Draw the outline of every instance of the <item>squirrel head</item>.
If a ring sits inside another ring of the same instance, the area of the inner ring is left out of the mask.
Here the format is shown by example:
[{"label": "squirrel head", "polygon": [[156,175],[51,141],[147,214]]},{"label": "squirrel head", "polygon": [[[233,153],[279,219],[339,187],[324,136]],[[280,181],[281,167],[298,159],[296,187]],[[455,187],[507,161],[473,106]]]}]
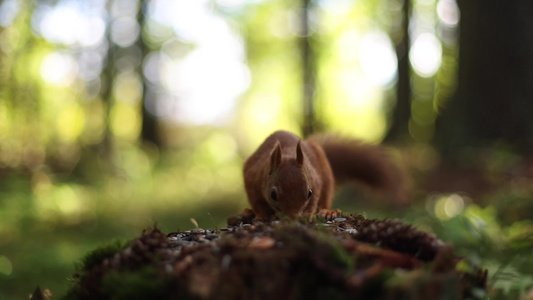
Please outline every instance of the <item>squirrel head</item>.
[{"label": "squirrel head", "polygon": [[270,165],[266,189],[264,193],[269,204],[275,211],[280,212],[290,217],[295,217],[303,212],[306,207],[310,204],[313,194],[310,177],[306,165],[304,154],[299,140],[296,149],[296,157],[283,157],[280,143],[278,142],[271,154],[270,161]]}]

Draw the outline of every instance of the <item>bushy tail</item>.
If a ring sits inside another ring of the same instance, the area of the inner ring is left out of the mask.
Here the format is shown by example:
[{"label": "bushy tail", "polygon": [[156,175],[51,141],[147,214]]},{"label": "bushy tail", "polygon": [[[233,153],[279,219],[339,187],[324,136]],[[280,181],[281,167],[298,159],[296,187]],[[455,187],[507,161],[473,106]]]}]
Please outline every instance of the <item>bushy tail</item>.
[{"label": "bushy tail", "polygon": [[354,180],[363,184],[380,195],[389,199],[396,205],[404,205],[409,202],[411,187],[411,181],[404,170],[394,163],[389,154],[384,148],[377,145],[366,144],[359,141],[341,138],[336,136],[326,135],[315,135],[310,138],[323,148],[331,166],[336,181],[340,183]]}]

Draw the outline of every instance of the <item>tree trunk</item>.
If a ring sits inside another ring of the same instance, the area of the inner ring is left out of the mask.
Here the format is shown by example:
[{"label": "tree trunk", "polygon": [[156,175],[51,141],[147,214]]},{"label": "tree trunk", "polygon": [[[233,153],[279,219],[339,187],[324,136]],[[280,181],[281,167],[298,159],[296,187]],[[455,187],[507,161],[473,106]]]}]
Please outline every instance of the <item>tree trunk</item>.
[{"label": "tree trunk", "polygon": [[445,160],[454,160],[463,150],[489,147],[498,144],[510,146],[515,150],[524,153],[533,152],[533,123],[530,116],[533,111],[533,17],[533,2],[527,1],[504,2],[492,0],[458,1],[461,12],[458,87],[455,98],[445,107],[441,108],[441,117],[437,123],[435,144]]},{"label": "tree trunk", "polygon": [[310,44],[310,36],[311,34],[309,26],[309,13],[311,9],[311,5],[310,0],[303,0],[303,6],[301,18],[301,50],[302,64],[303,108],[303,124],[302,129],[304,138],[310,135],[315,131],[314,99],[315,83],[315,63],[313,50]]},{"label": "tree trunk", "polygon": [[398,62],[398,80],[397,85],[396,104],[392,114],[391,124],[385,138],[385,142],[397,142],[402,140],[406,140],[409,136],[408,125],[411,113],[411,94],[410,71],[409,54],[410,46],[409,27],[411,6],[410,4],[410,0],[404,0],[402,11],[402,22],[401,33],[402,39],[396,46],[396,51]]},{"label": "tree trunk", "polygon": [[[139,72],[142,79],[143,90],[142,101],[142,122],[141,137],[142,141],[150,142],[159,147],[161,146],[161,141],[158,132],[158,126],[156,117],[149,113],[146,106],[148,91],[147,92],[148,87],[144,78],[142,68],[143,63],[141,61]],[[143,61],[149,50],[146,45],[143,38],[144,14],[147,8],[147,0],[140,0],[140,7],[137,16],[137,21],[141,29],[140,35],[138,41],[137,39],[137,44],[142,54],[142,59]]]},{"label": "tree trunk", "polygon": [[[115,63],[116,46],[111,39],[111,28],[112,20],[109,20],[107,25],[106,36],[108,47],[105,60],[105,66],[100,75],[100,79],[102,83],[102,87],[100,93],[105,106],[105,126],[104,135],[100,144],[97,146],[99,155],[108,163],[106,164],[109,168],[113,168],[114,164],[112,164],[112,157],[114,150],[113,139],[111,131],[110,119],[112,106],[113,106],[113,94],[112,92],[116,74]],[[108,7],[112,4],[108,3]]]}]

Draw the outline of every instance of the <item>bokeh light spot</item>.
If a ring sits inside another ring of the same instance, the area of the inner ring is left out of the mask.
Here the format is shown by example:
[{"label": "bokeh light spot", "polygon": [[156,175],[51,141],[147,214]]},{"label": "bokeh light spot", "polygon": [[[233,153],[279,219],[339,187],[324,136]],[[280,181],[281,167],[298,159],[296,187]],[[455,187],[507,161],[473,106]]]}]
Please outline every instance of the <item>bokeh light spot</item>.
[{"label": "bokeh light spot", "polygon": [[140,33],[140,29],[139,25],[136,20],[132,17],[122,17],[113,22],[111,29],[111,38],[114,43],[124,48],[132,45],[138,38]]},{"label": "bokeh light spot", "polygon": [[443,220],[447,220],[456,216],[464,212],[465,204],[465,199],[461,195],[453,193],[455,194],[443,195],[436,195],[433,200],[429,201],[428,204],[429,205],[428,209],[433,212],[438,219]]},{"label": "bokeh light spot", "polygon": [[13,21],[15,18],[17,14],[19,9],[19,5],[20,5],[18,0],[5,0],[7,1],[3,1],[0,5],[0,26],[8,27]]},{"label": "bokeh light spot", "polygon": [[59,1],[55,7],[50,7],[46,5],[40,5],[34,17],[37,24],[35,29],[43,35],[43,37],[52,42],[68,45],[72,45],[77,44],[88,47],[94,46],[100,43],[103,39],[105,35],[105,23],[102,17],[98,14],[92,14],[86,11],[82,2],[76,1]]},{"label": "bokeh light spot", "polygon": [[442,23],[446,25],[451,27],[455,27],[458,23],[460,19],[460,11],[458,6],[455,0],[440,0],[437,5],[437,12],[438,16]]},{"label": "bokeh light spot", "polygon": [[117,76],[115,85],[113,91],[114,96],[116,100],[131,104],[136,104],[141,100],[142,96],[143,87],[140,76],[136,73],[132,72],[124,72]]},{"label": "bokeh light spot", "polygon": [[53,52],[45,57],[41,65],[41,74],[44,80],[50,83],[63,86],[69,85],[75,81],[78,71],[78,65],[75,59],[70,54],[62,52]]},{"label": "bokeh light spot", "polygon": [[59,114],[56,120],[56,126],[58,134],[62,141],[69,142],[74,142],[80,135],[83,130],[85,122],[85,116],[83,110],[79,106],[75,104],[71,104],[63,109]]},{"label": "bokeh light spot", "polygon": [[389,38],[383,31],[366,35],[361,42],[361,48],[359,60],[361,65],[362,71],[369,80],[376,85],[384,87],[388,86],[395,80],[397,72],[397,58]]},{"label": "bokeh light spot", "polygon": [[135,140],[139,136],[141,127],[141,117],[139,113],[135,108],[128,104],[121,102],[117,102],[113,107],[110,114],[110,123],[111,131],[118,137],[123,138],[129,140]]},{"label": "bokeh light spot", "polygon": [[422,33],[415,39],[409,54],[410,61],[415,72],[422,77],[431,77],[437,72],[441,64],[442,54],[442,50],[441,43],[433,33]]}]

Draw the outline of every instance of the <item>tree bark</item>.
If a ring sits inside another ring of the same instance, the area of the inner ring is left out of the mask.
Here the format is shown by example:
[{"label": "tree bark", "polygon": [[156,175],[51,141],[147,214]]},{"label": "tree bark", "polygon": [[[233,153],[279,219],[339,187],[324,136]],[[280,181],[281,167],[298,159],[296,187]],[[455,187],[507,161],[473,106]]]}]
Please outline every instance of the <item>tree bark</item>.
[{"label": "tree bark", "polygon": [[161,146],[161,142],[158,131],[158,125],[156,117],[149,113],[147,109],[147,104],[148,86],[144,78],[142,68],[144,59],[148,53],[149,50],[146,45],[143,38],[144,14],[147,8],[147,0],[140,0],[140,7],[137,16],[137,21],[141,29],[140,35],[137,44],[142,54],[142,60],[139,69],[140,76],[142,79],[143,92],[142,97],[142,118],[141,139],[146,142],[149,142],[159,147]]},{"label": "tree bark", "polygon": [[530,116],[533,111],[533,37],[533,3],[529,1],[520,1],[504,2],[493,0],[471,0],[458,2],[461,13],[459,44],[460,42],[458,77],[458,88],[454,99],[445,107],[441,108],[441,117],[437,122],[435,142],[445,161],[453,159],[465,148],[484,148],[499,144],[504,144],[521,153],[530,153],[533,149],[533,123]]},{"label": "tree bark", "polygon": [[315,131],[314,99],[315,83],[315,62],[313,50],[310,44],[310,36],[311,34],[309,26],[309,13],[312,5],[309,0],[303,0],[303,8],[301,14],[301,44],[302,70],[303,116],[303,124],[302,129],[304,138],[310,135]]},{"label": "tree bark", "polygon": [[411,97],[410,68],[409,58],[410,42],[409,31],[410,13],[411,9],[410,0],[404,0],[402,11],[402,21],[401,34],[402,38],[396,47],[398,74],[398,78],[396,94],[396,104],[392,114],[391,124],[385,138],[385,142],[397,142],[409,138],[408,125],[411,113]]}]

